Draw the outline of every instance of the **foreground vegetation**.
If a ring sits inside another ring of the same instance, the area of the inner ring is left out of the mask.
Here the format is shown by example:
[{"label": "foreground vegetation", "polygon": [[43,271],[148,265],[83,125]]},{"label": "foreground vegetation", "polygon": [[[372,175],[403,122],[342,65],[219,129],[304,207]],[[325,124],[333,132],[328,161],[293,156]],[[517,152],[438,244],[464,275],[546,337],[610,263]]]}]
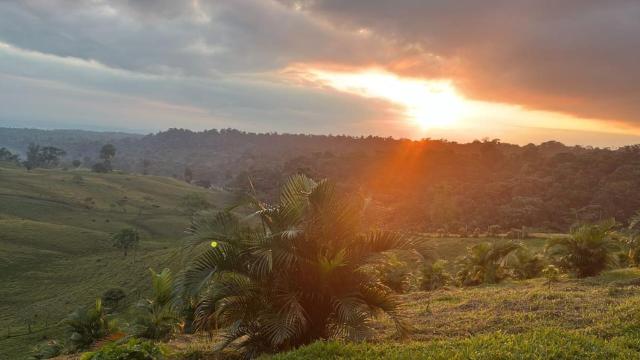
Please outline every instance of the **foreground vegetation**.
[{"label": "foreground vegetation", "polygon": [[569,234],[530,234],[523,228],[503,233],[495,226],[464,236],[447,237],[446,230],[431,234],[384,231],[371,228],[372,213],[367,211],[369,203],[359,192],[350,193],[325,180],[319,182],[298,174],[285,183],[278,201],[271,204],[261,201],[255,192],[246,196],[242,207],[229,207],[231,195],[197,188],[177,180],[119,173],[92,173],[85,170],[25,170],[10,166],[0,168],[3,186],[0,224],[2,228],[0,255],[5,261],[2,317],[7,330],[0,356],[12,358],[28,357],[26,349],[37,343],[30,356],[45,358],[64,353],[81,355],[83,359],[165,359],[237,357],[312,358],[498,358],[627,358],[640,356],[640,271],[636,269],[638,248],[638,216],[624,226],[612,220],[574,225]]}]

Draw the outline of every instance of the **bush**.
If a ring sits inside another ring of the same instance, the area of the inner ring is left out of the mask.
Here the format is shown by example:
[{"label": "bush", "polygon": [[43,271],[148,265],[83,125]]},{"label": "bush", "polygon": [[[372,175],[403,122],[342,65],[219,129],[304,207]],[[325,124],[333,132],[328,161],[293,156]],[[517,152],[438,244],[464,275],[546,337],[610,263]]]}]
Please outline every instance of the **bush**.
[{"label": "bush", "polygon": [[447,261],[443,260],[436,260],[438,261],[426,263],[422,266],[421,271],[420,288],[426,291],[430,291],[438,289],[444,286],[449,283],[451,279],[450,275],[446,271]]},{"label": "bush", "polygon": [[619,249],[618,243],[613,235],[613,230],[616,224],[614,220],[613,219],[594,224],[586,224],[572,229],[570,238],[553,238],[548,240],[547,247],[547,251],[550,257],[561,267],[576,274],[579,278],[597,275],[607,268],[607,266],[614,262],[613,252]]},{"label": "bush", "polygon": [[49,359],[57,356],[61,354],[63,347],[61,344],[55,341],[49,341],[49,342],[37,345],[32,352],[31,359]]},{"label": "bush", "polygon": [[172,275],[169,269],[165,269],[158,274],[151,269],[153,294],[151,298],[145,299],[138,304],[139,312],[136,322],[137,335],[148,339],[163,340],[171,336],[178,325],[178,320],[176,312],[173,305],[173,280]]},{"label": "bush", "polygon": [[513,277],[520,280],[535,278],[539,276],[544,266],[544,259],[540,254],[536,254],[524,247],[522,247],[513,253],[507,261],[512,273]]},{"label": "bush", "polygon": [[498,225],[490,225],[487,230],[487,236],[491,237],[495,237],[496,236],[500,233],[501,227]]},{"label": "bush", "polygon": [[71,331],[70,341],[74,349],[85,349],[96,341],[103,338],[109,334],[111,330],[111,324],[107,318],[100,299],[97,299],[94,307],[87,309],[81,309],[74,312],[65,320],[69,326]]},{"label": "bush", "polygon": [[458,260],[458,271],[456,275],[457,280],[460,285],[467,286],[478,285],[484,283],[498,283],[508,276],[508,270],[505,265],[505,258],[521,247],[521,245],[513,242],[503,240],[499,241],[486,242],[477,244],[468,248],[466,255]]},{"label": "bush", "polygon": [[395,254],[388,256],[386,261],[377,267],[378,275],[382,283],[394,291],[394,292],[401,293],[408,289],[411,272],[408,264],[400,259]]},{"label": "bush", "polygon": [[139,340],[134,338],[123,344],[114,343],[103,346],[100,350],[83,354],[80,359],[83,360],[160,360],[165,359],[167,353],[164,348],[150,341]]},{"label": "bush", "polygon": [[101,298],[103,305],[107,308],[111,310],[116,309],[120,305],[120,301],[126,298],[125,291],[120,288],[111,288],[104,292]]}]

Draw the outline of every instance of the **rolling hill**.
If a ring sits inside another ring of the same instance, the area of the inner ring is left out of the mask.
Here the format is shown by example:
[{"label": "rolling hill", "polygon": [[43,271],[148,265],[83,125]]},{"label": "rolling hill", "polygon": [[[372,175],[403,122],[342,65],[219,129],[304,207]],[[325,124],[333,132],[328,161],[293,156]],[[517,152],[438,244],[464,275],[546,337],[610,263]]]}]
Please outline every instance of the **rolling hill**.
[{"label": "rolling hill", "polygon": [[[27,171],[21,168],[0,166],[0,281],[3,285],[0,289],[0,359],[22,358],[36,342],[58,335],[60,331],[59,321],[76,308],[90,303],[110,288],[124,288],[129,303],[135,301],[148,287],[148,268],[177,267],[180,263],[180,241],[189,222],[188,218],[179,207],[182,198],[187,194],[201,193],[215,206],[223,206],[229,199],[229,194],[207,190],[173,179],[160,177],[124,174],[96,174],[86,171],[41,170]],[[110,234],[126,227],[136,227],[141,234],[141,243],[137,252],[126,257],[111,245]],[[32,334],[28,334],[30,324]]]}]

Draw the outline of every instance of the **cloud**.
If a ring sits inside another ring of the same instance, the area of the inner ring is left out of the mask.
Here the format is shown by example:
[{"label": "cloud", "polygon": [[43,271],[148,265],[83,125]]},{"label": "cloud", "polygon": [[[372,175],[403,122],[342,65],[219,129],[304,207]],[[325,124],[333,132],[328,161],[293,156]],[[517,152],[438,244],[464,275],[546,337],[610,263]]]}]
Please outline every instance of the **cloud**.
[{"label": "cloud", "polygon": [[640,2],[632,0],[601,1],[597,0],[489,0],[485,1],[467,0],[448,1],[422,0],[347,0],[283,0],[288,6],[300,8],[312,17],[325,19],[341,29],[369,29],[375,36],[403,47],[415,48],[416,56],[407,60],[383,64],[396,71],[411,75],[452,77],[467,95],[477,99],[521,104],[533,108],[561,111],[585,117],[618,119],[636,123],[640,122],[640,45]]},{"label": "cloud", "polygon": [[289,63],[329,60],[341,63],[360,63],[371,57],[383,56],[384,49],[357,34],[336,29],[322,22],[316,21],[275,1],[263,0],[171,1],[114,1],[30,0],[26,1],[4,1],[0,3],[0,40],[22,48],[62,56],[70,56],[88,60],[96,60],[110,67],[150,73],[195,76],[215,76],[221,73],[257,72],[285,68]]},{"label": "cloud", "polygon": [[16,79],[46,80],[96,94],[103,93],[204,110],[211,122],[270,130],[361,133],[380,133],[386,121],[399,121],[398,114],[391,104],[358,98],[308,84],[294,83],[280,71],[302,64],[324,67],[359,68],[378,65],[401,75],[451,79],[464,94],[475,99],[516,104],[535,109],[563,112],[581,117],[620,120],[633,125],[640,124],[640,36],[640,2],[633,0],[455,0],[188,0],[7,0],[0,2],[0,43],[9,44],[0,50],[13,56],[0,60],[1,72]]},{"label": "cloud", "polygon": [[[59,124],[67,128],[70,124],[83,127],[122,130],[152,131],[175,127],[198,129],[231,127],[252,131],[269,131],[319,133],[382,134],[384,127],[371,126],[377,121],[394,121],[399,115],[392,105],[379,101],[341,94],[322,88],[307,87],[275,80],[265,75],[228,75],[211,78],[192,78],[142,73],[108,67],[101,63],[74,58],[67,58],[20,49],[0,42],[0,120],[14,124]],[[407,135],[399,132],[394,135]]]}]

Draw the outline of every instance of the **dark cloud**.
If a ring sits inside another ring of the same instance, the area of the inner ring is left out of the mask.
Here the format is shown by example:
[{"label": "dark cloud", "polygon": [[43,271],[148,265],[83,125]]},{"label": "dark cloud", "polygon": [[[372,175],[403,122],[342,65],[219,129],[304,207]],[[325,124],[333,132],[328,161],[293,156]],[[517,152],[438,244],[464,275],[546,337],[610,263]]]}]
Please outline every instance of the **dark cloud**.
[{"label": "dark cloud", "polygon": [[[96,61],[110,68],[165,77],[160,88],[174,89],[161,93],[151,85],[137,91],[162,99],[181,98],[176,89],[183,89],[191,98],[187,103],[199,106],[212,104],[229,118],[259,116],[259,110],[294,123],[297,116],[320,119],[325,114],[350,116],[348,108],[333,95],[323,99],[315,89],[263,82],[256,86],[246,82],[242,76],[258,77],[300,63],[346,66],[380,65],[398,73],[414,76],[451,78],[469,96],[479,99],[519,104],[538,109],[562,111],[584,117],[607,118],[640,123],[640,30],[640,1],[634,0],[393,0],[185,0],[6,0],[0,2],[0,42],[45,54]],[[126,84],[98,76],[100,87],[110,80],[125,88],[145,87],[133,81]],[[189,82],[196,78],[206,79],[205,91]],[[286,109],[280,112],[268,107],[269,100]],[[73,73],[56,81],[73,82]],[[12,74],[30,72],[28,68],[14,69]],[[122,91],[113,86],[107,86],[111,92]],[[282,97],[273,99],[273,88]],[[320,96],[317,104],[311,97]],[[293,99],[287,107],[286,97]]]},{"label": "dark cloud", "polygon": [[164,1],[139,0],[101,1],[44,0],[38,1],[0,1],[0,40],[24,48],[57,55],[93,59],[112,67],[145,72],[205,76],[214,76],[221,73],[266,71],[283,68],[294,62],[330,61],[347,64],[364,62],[371,58],[385,58],[385,48],[353,33],[337,30],[323,23],[314,21],[300,12],[293,11],[274,1],[264,0]]},{"label": "dark cloud", "polygon": [[380,37],[416,48],[441,60],[437,69],[421,60],[388,65],[401,72],[452,77],[470,95],[476,98],[522,104],[527,106],[549,110],[558,110],[587,117],[612,118],[640,122],[640,20],[640,2],[635,0],[491,0],[485,1],[467,0],[447,1],[419,0],[317,0],[301,1],[285,0],[286,5],[301,7],[312,16],[320,16],[343,28],[368,28]]}]

